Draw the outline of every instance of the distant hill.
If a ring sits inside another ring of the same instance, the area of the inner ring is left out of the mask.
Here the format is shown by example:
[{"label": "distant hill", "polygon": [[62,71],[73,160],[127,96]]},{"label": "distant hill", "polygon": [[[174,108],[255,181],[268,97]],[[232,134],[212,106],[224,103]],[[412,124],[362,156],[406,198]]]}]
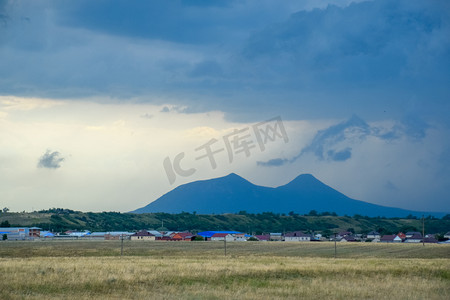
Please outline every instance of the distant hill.
[{"label": "distant hill", "polygon": [[[405,218],[371,218],[356,215],[352,217],[342,216],[336,216],[332,213],[328,213],[303,215],[292,213],[286,215],[267,212],[259,214],[252,214],[244,212],[237,214],[203,215],[184,212],[179,214],[157,213],[147,213],[141,214],[110,212],[101,212],[97,213],[76,211],[65,209],[51,209],[38,212],[26,213],[11,212],[5,213],[0,213],[0,223],[8,222],[13,227],[25,226],[29,227],[36,226],[48,230],[59,232],[70,230],[113,231],[135,231],[143,229],[158,229],[164,221],[164,227],[171,231],[186,231],[197,232],[211,230],[224,230],[237,231],[258,234],[272,232],[285,232],[301,230],[307,232],[321,233],[327,236],[340,231],[353,231],[357,233],[366,233],[375,230],[383,234],[394,234],[399,232],[422,231],[422,219],[413,217]],[[450,214],[438,219],[430,216],[425,219],[425,233],[439,233],[444,234],[450,230]]]},{"label": "distant hill", "polygon": [[[131,212],[134,213],[146,213],[163,212],[167,213],[194,212],[201,214],[211,214],[234,213],[245,211],[249,213],[260,213],[264,212],[283,213],[293,212],[303,214],[315,210],[319,212],[335,212],[339,215],[353,215],[357,214],[367,216],[404,217],[408,215],[420,216],[425,212],[420,212],[391,207],[382,206],[352,199],[326,185],[310,174],[302,174],[287,184],[276,188],[266,187],[255,185],[236,174],[232,173],[226,176],[214,179],[193,182],[179,186],[146,206]],[[425,215],[432,215],[438,218],[446,213],[436,213],[426,212]]]}]

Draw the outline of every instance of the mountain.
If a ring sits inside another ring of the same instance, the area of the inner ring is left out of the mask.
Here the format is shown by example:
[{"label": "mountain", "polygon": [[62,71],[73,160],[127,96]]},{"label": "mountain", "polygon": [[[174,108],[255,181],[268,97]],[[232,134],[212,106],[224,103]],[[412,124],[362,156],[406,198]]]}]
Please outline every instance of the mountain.
[{"label": "mountain", "polygon": [[[315,210],[319,212],[334,212],[340,215],[353,215],[358,214],[366,216],[404,217],[408,215],[421,216],[422,212],[412,211],[396,208],[377,205],[352,199],[326,185],[310,174],[302,174],[287,184],[276,188],[266,187],[255,185],[232,172],[228,176],[207,180],[198,181],[182,185],[167,193],[144,207],[137,209],[132,213],[141,213],[164,212],[168,213],[195,212],[202,214],[211,214],[234,213],[241,211],[252,213],[272,212],[277,213],[288,213],[292,211],[302,214]],[[440,216],[444,213],[433,213],[434,216]]]}]

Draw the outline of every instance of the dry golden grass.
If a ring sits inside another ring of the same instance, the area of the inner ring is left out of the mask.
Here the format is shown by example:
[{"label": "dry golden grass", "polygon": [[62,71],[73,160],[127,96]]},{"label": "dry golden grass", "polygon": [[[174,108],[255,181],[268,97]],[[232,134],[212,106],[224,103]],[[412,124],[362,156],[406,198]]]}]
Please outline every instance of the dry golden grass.
[{"label": "dry golden grass", "polygon": [[125,257],[120,258],[120,242],[17,242],[0,244],[0,299],[210,299],[416,299],[450,299],[450,247],[446,245],[392,245],[352,244],[338,245],[338,254],[342,258],[332,259],[334,245],[330,243],[228,243],[229,256],[223,257],[223,243],[206,242],[190,243],[125,243]]},{"label": "dry golden grass", "polygon": [[[82,256],[120,256],[120,241],[55,241],[50,241],[20,242],[0,242],[0,257],[33,257],[40,256],[44,257],[53,256],[65,257]],[[375,243],[337,243],[337,253],[339,258],[450,258],[450,245],[426,244],[424,248],[421,244],[411,244],[403,243],[397,244]],[[334,258],[334,243],[330,242],[231,242],[227,244],[229,254],[237,256],[289,256]],[[156,242],[124,241],[124,255],[129,256],[190,256],[195,257],[207,255],[217,256],[224,255],[223,242]]]},{"label": "dry golden grass", "polygon": [[60,298],[71,299],[108,298],[125,299],[253,299],[298,298],[317,299],[450,299],[450,261],[446,259],[424,260],[350,259],[301,258],[287,257],[263,257],[217,258],[209,256],[202,258],[173,257],[165,258],[133,257],[21,258],[9,258],[0,260],[0,299],[55,299]]}]

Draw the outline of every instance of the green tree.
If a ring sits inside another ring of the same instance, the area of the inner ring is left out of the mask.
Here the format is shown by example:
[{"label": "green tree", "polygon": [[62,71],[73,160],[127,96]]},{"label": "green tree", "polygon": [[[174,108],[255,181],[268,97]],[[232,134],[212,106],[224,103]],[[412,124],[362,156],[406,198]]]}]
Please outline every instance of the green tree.
[{"label": "green tree", "polygon": [[8,220],[6,220],[0,223],[0,227],[11,227],[11,226]]},{"label": "green tree", "polygon": [[404,225],[400,227],[399,231],[404,233],[412,231],[412,232],[416,232],[420,230],[416,227],[411,225]]},{"label": "green tree", "polygon": [[322,235],[327,238],[331,237],[333,234],[333,232],[331,230],[327,229],[323,231],[322,230]]},{"label": "green tree", "polygon": [[438,241],[445,241],[448,239],[444,237],[444,234],[436,234],[435,237]]},{"label": "green tree", "polygon": [[7,234],[3,234],[3,235],[2,239],[5,240],[7,240]]},{"label": "green tree", "polygon": [[406,216],[406,219],[417,219],[417,217],[412,215],[413,214],[408,214],[410,215]]},{"label": "green tree", "polygon": [[388,234],[388,231],[383,227],[378,227],[376,231],[380,233],[382,235]]}]

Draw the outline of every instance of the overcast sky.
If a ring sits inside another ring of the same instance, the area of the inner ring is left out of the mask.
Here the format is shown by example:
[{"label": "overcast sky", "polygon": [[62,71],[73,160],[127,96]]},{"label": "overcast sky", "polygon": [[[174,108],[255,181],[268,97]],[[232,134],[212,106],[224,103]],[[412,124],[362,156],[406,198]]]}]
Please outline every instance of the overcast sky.
[{"label": "overcast sky", "polygon": [[145,205],[182,183],[218,177],[234,172],[256,184],[270,186],[285,184],[302,173],[310,173],[325,183],[351,197],[373,203],[415,210],[450,211],[450,9],[449,1],[389,1],[385,0],[363,1],[270,1],[266,0],[242,1],[81,1],[0,1],[0,206],[16,211],[61,207],[87,211],[129,211]]}]

